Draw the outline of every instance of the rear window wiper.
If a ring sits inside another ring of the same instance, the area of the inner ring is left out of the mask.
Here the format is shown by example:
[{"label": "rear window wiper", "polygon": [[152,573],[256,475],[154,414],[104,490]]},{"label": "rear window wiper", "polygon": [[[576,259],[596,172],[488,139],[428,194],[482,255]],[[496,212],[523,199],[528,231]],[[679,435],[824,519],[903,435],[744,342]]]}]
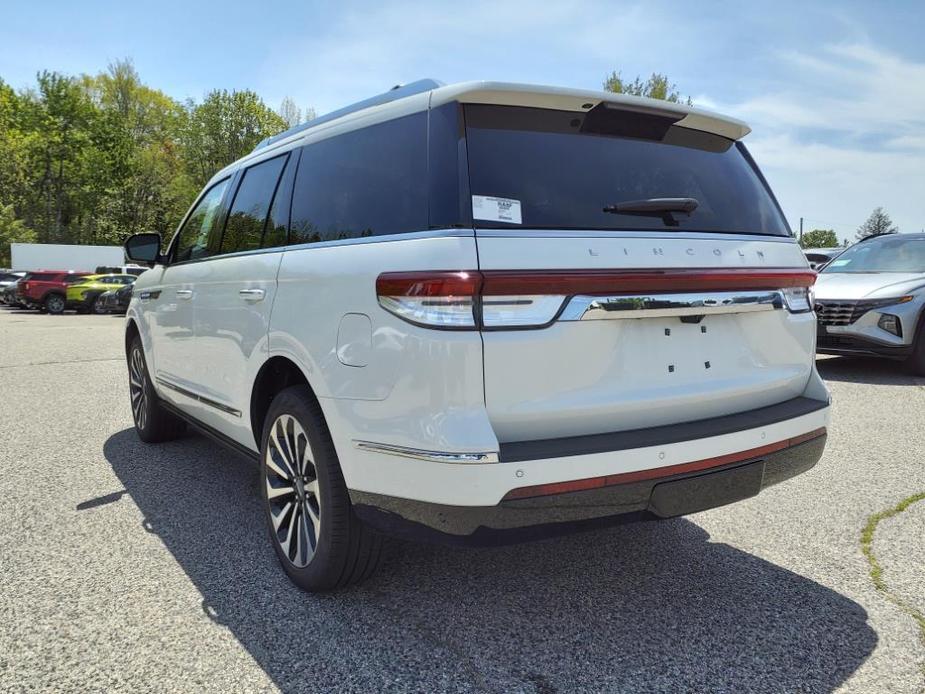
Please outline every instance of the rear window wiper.
[{"label": "rear window wiper", "polygon": [[674,213],[682,213],[689,215],[698,208],[699,202],[696,198],[651,198],[621,202],[603,207],[603,212],[617,214],[660,217],[666,226],[679,226],[678,220],[674,217]]}]

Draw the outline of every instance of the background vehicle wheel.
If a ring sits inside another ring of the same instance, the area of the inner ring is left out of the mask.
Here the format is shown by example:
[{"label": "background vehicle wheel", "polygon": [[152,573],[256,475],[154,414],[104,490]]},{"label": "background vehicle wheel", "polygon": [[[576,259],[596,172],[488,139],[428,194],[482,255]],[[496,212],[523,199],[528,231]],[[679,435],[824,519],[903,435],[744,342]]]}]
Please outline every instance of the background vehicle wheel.
[{"label": "background vehicle wheel", "polygon": [[44,309],[51,314],[59,314],[63,312],[65,308],[65,298],[59,294],[51,294],[44,299]]},{"label": "background vehicle wheel", "polygon": [[372,574],[380,561],[382,538],[361,523],[354,514],[333,443],[319,406],[306,386],[294,386],[284,390],[274,398],[264,423],[261,451],[261,481],[271,541],[283,569],[296,585],[307,591],[324,591],[360,582]]},{"label": "background vehicle wheel", "polygon": [[155,443],[169,440],[179,437],[185,430],[186,426],[184,422],[168,411],[162,406],[149,377],[140,338],[136,337],[131,344],[128,357],[129,382],[131,403],[136,432],[141,440],[147,443]]},{"label": "background vehicle wheel", "polygon": [[906,365],[911,372],[919,376],[925,376],[925,314],[919,320],[919,326],[917,331],[912,354],[906,361]]},{"label": "background vehicle wheel", "polygon": [[92,313],[99,315],[106,314],[107,311],[101,300],[101,295],[94,298],[90,309]]}]

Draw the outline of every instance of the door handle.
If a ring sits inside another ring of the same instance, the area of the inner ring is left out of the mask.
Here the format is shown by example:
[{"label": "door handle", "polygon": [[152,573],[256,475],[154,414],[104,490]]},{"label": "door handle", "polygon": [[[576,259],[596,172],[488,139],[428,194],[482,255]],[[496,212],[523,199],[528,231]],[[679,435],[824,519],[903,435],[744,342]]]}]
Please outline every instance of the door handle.
[{"label": "door handle", "polygon": [[247,289],[243,289],[239,290],[239,294],[245,301],[256,302],[261,301],[265,296],[265,290],[258,288],[251,288]]},{"label": "door handle", "polygon": [[193,297],[193,290],[189,289],[177,289],[176,292],[176,297],[179,299],[188,300]]}]

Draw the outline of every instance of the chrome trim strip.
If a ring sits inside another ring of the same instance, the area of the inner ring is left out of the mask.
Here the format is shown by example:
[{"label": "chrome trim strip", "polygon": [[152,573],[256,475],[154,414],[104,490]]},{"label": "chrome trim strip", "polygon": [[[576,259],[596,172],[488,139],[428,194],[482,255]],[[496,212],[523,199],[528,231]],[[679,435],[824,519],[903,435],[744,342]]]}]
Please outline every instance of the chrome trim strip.
[{"label": "chrome trim strip", "polygon": [[240,411],[195,393],[172,383],[158,376],[155,379],[157,383],[180,394],[226,413],[240,418],[242,414]]},{"label": "chrome trim strip", "polygon": [[475,231],[471,228],[446,228],[441,229],[399,233],[365,237],[278,246],[210,256],[191,260],[179,261],[170,264],[170,267],[198,263],[217,261],[224,259],[271,253],[281,253],[319,248],[325,248],[366,244],[373,243],[383,243],[440,238],[475,238]]},{"label": "chrome trim strip", "polygon": [[439,229],[378,235],[337,240],[287,245],[278,249],[287,252],[316,248],[324,248],[375,243],[382,243],[440,238],[475,238],[475,231],[471,228],[445,228]]},{"label": "chrome trim strip", "polygon": [[658,294],[642,295],[590,296],[582,295],[574,297],[568,302],[558,321],[650,318],[742,313],[777,310],[785,308],[783,294],[778,290],[768,291]]},{"label": "chrome trim strip", "polygon": [[356,449],[374,453],[381,453],[438,463],[461,464],[475,464],[496,463],[500,462],[498,452],[470,453],[458,453],[431,451],[396,445],[359,440],[353,440]]}]

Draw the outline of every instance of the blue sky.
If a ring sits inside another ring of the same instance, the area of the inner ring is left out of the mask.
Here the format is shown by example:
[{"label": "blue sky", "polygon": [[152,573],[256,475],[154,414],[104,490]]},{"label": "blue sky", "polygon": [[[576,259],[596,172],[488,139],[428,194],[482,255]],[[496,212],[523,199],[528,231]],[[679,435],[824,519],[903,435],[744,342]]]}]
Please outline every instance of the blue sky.
[{"label": "blue sky", "polygon": [[145,82],[178,98],[199,98],[211,88],[253,88],[274,108],[287,95],[321,113],[425,75],[447,82],[491,79],[597,88],[609,70],[620,69],[626,78],[663,71],[698,105],[743,118],[754,128],[746,141],[779,198],[792,226],[836,228],[840,238],[850,236],[875,206],[883,205],[903,231],[925,230],[925,96],[925,5],[921,2],[678,2],[666,0],[635,3],[576,0],[566,3],[489,0],[418,3],[398,2],[326,3],[229,0],[223,3],[85,0],[81,2],[18,2],[7,5],[0,29],[0,78],[16,87],[30,86],[38,69],[75,73],[100,71],[112,60],[131,57]]}]

